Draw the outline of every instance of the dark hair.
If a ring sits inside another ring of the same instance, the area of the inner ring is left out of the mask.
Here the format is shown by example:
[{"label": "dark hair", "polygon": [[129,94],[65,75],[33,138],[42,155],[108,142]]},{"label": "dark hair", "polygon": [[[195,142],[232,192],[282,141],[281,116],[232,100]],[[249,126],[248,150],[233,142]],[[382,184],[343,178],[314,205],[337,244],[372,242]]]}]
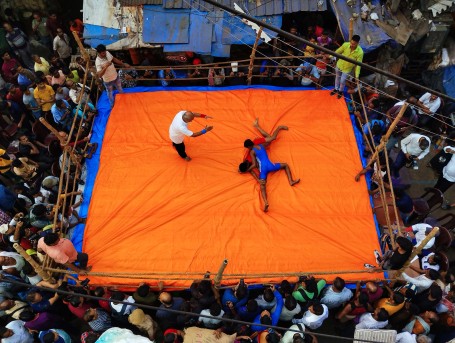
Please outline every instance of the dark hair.
[{"label": "dark hair", "polygon": [[371,131],[373,135],[378,135],[382,133],[382,129],[380,124],[378,122],[374,122],[373,126],[371,127]]},{"label": "dark hair", "polygon": [[238,167],[239,172],[244,173],[246,172],[251,165],[252,164],[248,161],[245,161],[239,164],[239,169]]},{"label": "dark hair", "polygon": [[272,321],[270,317],[270,316],[265,315],[260,318],[260,323],[266,325],[272,325]]},{"label": "dark hair", "polygon": [[96,51],[99,53],[103,52],[107,50],[105,45],[101,44],[100,44],[96,47]]},{"label": "dark hair", "polygon": [[26,261],[24,267],[22,268],[22,272],[23,271],[25,275],[27,275],[33,272],[34,270],[30,263]]},{"label": "dark hair", "polygon": [[19,167],[23,165],[22,161],[20,159],[16,159],[12,161],[12,166],[15,167]]},{"label": "dark hair", "polygon": [[137,289],[137,291],[136,291],[138,296],[143,298],[147,296],[149,294],[150,290],[150,289],[149,285],[145,284],[141,284]]},{"label": "dark hair", "polygon": [[297,306],[297,302],[295,298],[291,295],[287,295],[285,298],[284,307],[285,305],[286,309],[290,310],[290,311],[294,310]]},{"label": "dark hair", "polygon": [[44,238],[44,243],[47,245],[51,245],[57,242],[60,238],[59,234],[57,233],[51,232],[47,234],[46,235]]},{"label": "dark hair", "polygon": [[358,43],[360,40],[360,36],[358,35],[353,35],[352,38],[352,40]]},{"label": "dark hair", "polygon": [[455,280],[455,275],[453,273],[449,272],[447,272],[444,278],[444,281],[447,283],[453,283]]},{"label": "dark hair", "polygon": [[6,327],[2,326],[0,326],[0,337],[4,337],[3,336],[7,331],[8,329]]},{"label": "dark hair", "polygon": [[60,100],[57,100],[55,104],[56,104],[57,107],[60,107],[63,103],[64,105],[64,101],[62,99],[58,99]]},{"label": "dark hair", "polygon": [[248,290],[246,285],[244,284],[242,285],[238,285],[238,286],[235,292],[235,295],[237,299],[242,299],[246,297],[248,293]]},{"label": "dark hair", "polygon": [[269,288],[265,288],[263,296],[264,300],[268,302],[272,302],[275,298],[273,291]]},{"label": "dark hair", "polygon": [[125,295],[121,292],[117,291],[114,291],[111,296],[110,299],[116,301],[123,301],[125,299]]},{"label": "dark hair", "polygon": [[422,137],[419,141],[419,145],[420,149],[424,150],[428,148],[430,144],[428,140],[427,139]]},{"label": "dark hair", "polygon": [[164,343],[172,343],[176,340],[175,339],[176,334],[172,333],[169,333],[164,336]]},{"label": "dark hair", "polygon": [[254,299],[249,299],[246,305],[247,312],[253,313],[257,312],[258,308],[258,304],[256,300]]},{"label": "dark hair", "polygon": [[[294,336],[293,339],[293,343],[305,343],[305,339],[303,338],[301,337],[303,336],[298,335],[296,336]],[[307,337],[312,337],[310,336],[309,336]]]},{"label": "dark hair", "polygon": [[44,215],[47,211],[47,207],[45,205],[41,204],[37,204],[32,210],[31,213],[36,216],[38,217]]},{"label": "dark hair", "polygon": [[274,332],[270,332],[266,337],[266,341],[269,343],[279,343],[280,341],[280,336],[278,336],[278,334]]},{"label": "dark hair", "polygon": [[252,140],[248,139],[247,138],[244,142],[244,147],[247,148],[252,148],[254,146],[254,142]]},{"label": "dark hair", "polygon": [[440,278],[440,273],[437,271],[433,269],[430,269],[429,272],[429,278],[432,280],[436,280]]},{"label": "dark hair", "polygon": [[317,292],[318,292],[316,280],[312,277],[305,279],[305,288],[308,292],[313,293],[314,293],[316,297],[318,295]]},{"label": "dark hair", "polygon": [[36,293],[37,294],[41,294],[36,290],[32,290],[28,292],[26,296],[26,300],[27,302],[31,302],[34,301]]},{"label": "dark hair", "polygon": [[198,284],[197,289],[197,291],[202,294],[205,295],[209,294],[211,290],[211,281],[207,280],[203,280]]},{"label": "dark hair", "polygon": [[69,297],[69,303],[74,307],[79,307],[81,303],[81,300],[79,295],[74,295]]},{"label": "dark hair", "polygon": [[96,287],[94,291],[93,292],[94,295],[98,297],[102,297],[105,293],[105,291],[103,287]]},{"label": "dark hair", "polygon": [[59,84],[55,84],[51,86],[53,89],[55,93],[57,90],[60,86]]},{"label": "dark hair", "polygon": [[333,286],[338,290],[340,291],[344,289],[345,285],[345,283],[344,279],[340,278],[341,277],[336,277],[333,282]]},{"label": "dark hair", "polygon": [[50,331],[41,337],[41,342],[44,343],[53,343],[55,338],[54,336],[54,332],[52,331]]},{"label": "dark hair", "polygon": [[408,298],[412,298],[416,295],[416,291],[411,289],[412,288],[406,288],[405,293],[405,297]]},{"label": "dark hair", "polygon": [[66,66],[62,68],[62,73],[65,75],[67,75],[71,73],[71,70],[67,67]]},{"label": "dark hair", "polygon": [[413,248],[413,246],[411,242],[406,238],[401,236],[400,236],[396,238],[396,243],[404,250],[408,252],[411,252]]},{"label": "dark hair", "polygon": [[442,290],[437,284],[433,284],[430,286],[429,293],[431,296],[432,297],[438,300],[441,300],[443,295]]},{"label": "dark hair", "polygon": [[280,290],[281,294],[288,294],[292,293],[292,287],[289,281],[287,280],[283,280],[280,285]]},{"label": "dark hair", "polygon": [[383,308],[381,308],[377,315],[378,321],[383,322],[383,321],[387,321],[389,319],[389,315],[387,311]]},{"label": "dark hair", "polygon": [[211,305],[209,311],[210,309],[210,315],[213,316],[219,316],[221,312],[221,306],[216,302]]},{"label": "dark hair", "polygon": [[56,67],[52,66],[51,66],[48,71],[49,71],[49,74],[53,74],[55,71],[59,71],[58,70]]},{"label": "dark hair", "polygon": [[36,315],[32,310],[27,309],[23,311],[19,314],[19,319],[25,322],[26,322],[30,321],[34,319]]},{"label": "dark hair", "polygon": [[394,292],[393,297],[392,297],[394,302],[396,303],[394,304],[402,304],[405,300],[405,299],[404,295],[398,292]]},{"label": "dark hair", "polygon": [[22,92],[26,91],[28,87],[27,85],[20,85],[19,88]]},{"label": "dark hair", "polygon": [[369,298],[367,294],[363,292],[362,291],[359,295],[358,302],[359,300],[360,304],[364,305],[364,306],[369,302]]},{"label": "dark hair", "polygon": [[313,306],[312,304],[314,314],[318,315],[319,316],[323,314],[324,310],[323,306],[320,304],[314,304]]},{"label": "dark hair", "polygon": [[96,343],[96,342],[100,336],[98,333],[92,332],[88,332],[85,338],[85,343]]}]

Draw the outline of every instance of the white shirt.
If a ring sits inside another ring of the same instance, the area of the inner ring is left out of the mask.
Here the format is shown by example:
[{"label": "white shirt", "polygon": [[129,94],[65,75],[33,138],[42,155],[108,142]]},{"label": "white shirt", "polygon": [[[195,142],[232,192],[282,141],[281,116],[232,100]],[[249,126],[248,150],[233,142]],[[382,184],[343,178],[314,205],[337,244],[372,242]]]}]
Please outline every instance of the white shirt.
[{"label": "white shirt", "polygon": [[421,265],[423,270],[433,269],[434,270],[439,271],[440,267],[440,266],[436,264],[437,265],[431,265],[428,261],[429,257],[430,257],[436,254],[433,253],[431,253],[426,256],[424,256],[421,260]]},{"label": "white shirt", "polygon": [[[413,133],[401,140],[401,150],[405,153],[407,153],[413,156],[415,156],[419,159],[423,159],[429,152],[430,150],[431,142],[429,138],[425,136],[420,134]],[[426,139],[429,143],[429,145],[423,152],[419,146],[419,141],[422,137]]]},{"label": "white shirt", "polygon": [[[426,238],[426,230],[433,227],[431,225],[423,223],[419,223],[421,224],[416,224],[412,226],[412,229],[415,235],[416,242],[415,246],[419,246],[422,241]],[[432,237],[424,247],[424,249],[429,249],[434,245],[436,237]]]},{"label": "white shirt", "polygon": [[[300,313],[301,309],[300,305],[298,303],[297,306],[292,310],[288,310],[284,305],[283,307],[279,319],[282,321],[291,321],[296,314]],[[285,301],[285,299],[283,299],[283,304]]]},{"label": "white shirt", "polygon": [[69,45],[69,39],[67,35],[68,34],[63,34],[63,38],[57,35],[54,39],[53,44],[53,48],[58,54],[60,58],[67,58],[71,56],[71,48]]},{"label": "white shirt", "polygon": [[187,136],[192,136],[193,132],[188,129],[188,123],[184,122],[183,118],[182,118],[186,111],[187,110],[184,110],[177,113],[172,122],[169,129],[169,135],[172,142],[176,144],[180,144],[184,141],[184,137]]},{"label": "white shirt", "polygon": [[[286,331],[286,332],[283,336],[280,341],[280,343],[292,343],[294,335],[297,334],[304,338],[304,334],[300,333],[301,332],[290,331]],[[300,327],[297,325],[293,325],[289,327],[290,330],[294,330],[301,331],[305,332],[305,327],[304,325],[300,325]]]},{"label": "white shirt", "polygon": [[[114,64],[111,64],[106,70],[102,77],[102,78],[104,82],[110,82],[116,80],[118,75],[116,70],[114,66]],[[113,57],[107,50],[106,53],[106,58],[101,58],[98,54],[95,61],[95,65],[97,72],[100,72],[103,68],[106,63],[112,61]]]},{"label": "white shirt", "polygon": [[[220,313],[218,316],[210,318],[204,317],[199,317],[199,321],[203,323],[207,326],[214,326],[220,323],[224,314],[224,312],[222,309]],[[209,309],[205,309],[200,312],[201,315],[211,316],[210,311]]]},{"label": "white shirt", "polygon": [[416,292],[417,294],[421,293],[426,290],[432,285],[434,281],[428,278],[423,274],[413,278],[413,277],[408,276],[406,273],[402,273],[402,277],[407,281],[415,285],[416,287]]},{"label": "white shirt", "polygon": [[353,293],[347,288],[345,287],[342,291],[338,293],[333,290],[333,286],[329,287],[327,287],[323,293],[323,297],[321,299],[321,303],[326,305],[328,309],[333,309],[338,307],[349,300],[353,297]]},{"label": "white shirt", "polygon": [[[122,307],[125,305],[121,303],[115,304],[112,302],[111,301],[111,306],[114,310],[123,315],[128,315],[137,308],[136,307],[136,306],[128,304],[123,312],[122,311]],[[123,300],[125,302],[135,303],[134,297],[130,296]]]},{"label": "white shirt", "polygon": [[[418,100],[423,103],[423,105],[427,107],[431,112],[429,115],[432,116],[439,108],[441,104],[441,100],[438,96],[435,100],[432,101],[430,100],[431,94],[428,92],[421,96],[422,97]],[[419,114],[427,114],[420,109],[418,110]]]},{"label": "white shirt", "polygon": [[365,313],[361,315],[359,322],[356,326],[356,329],[379,329],[383,328],[388,324],[388,320],[382,322],[378,321],[373,317],[372,313]]},{"label": "white shirt", "polygon": [[319,315],[317,315],[309,311],[309,310],[305,312],[302,319],[302,323],[307,327],[313,330],[314,330],[320,327],[323,323],[326,318],[328,318],[329,313],[328,309],[326,305],[322,304],[323,310],[324,308],[323,314]]},{"label": "white shirt", "polygon": [[416,343],[416,335],[405,331],[406,332],[399,333],[396,337],[396,343]]},{"label": "white shirt", "polygon": [[14,320],[6,325],[5,327],[13,331],[14,333],[15,334],[10,337],[6,338],[2,338],[1,341],[3,343],[33,343],[34,341],[33,337],[29,332],[24,326],[24,322],[20,320]]},{"label": "white shirt", "polygon": [[[449,162],[443,169],[443,177],[447,180],[451,182],[455,182],[455,158],[453,158],[453,155],[452,155]],[[444,148],[444,150],[446,153],[448,149],[455,150],[455,147],[451,146],[448,146]]]},{"label": "white shirt", "polygon": [[2,269],[5,270],[11,268],[15,268],[19,271],[24,267],[25,263],[24,259],[23,258],[20,254],[12,252],[8,252],[2,251],[0,254],[1,257],[10,257],[14,258],[16,262],[14,265],[6,266],[2,266]]}]

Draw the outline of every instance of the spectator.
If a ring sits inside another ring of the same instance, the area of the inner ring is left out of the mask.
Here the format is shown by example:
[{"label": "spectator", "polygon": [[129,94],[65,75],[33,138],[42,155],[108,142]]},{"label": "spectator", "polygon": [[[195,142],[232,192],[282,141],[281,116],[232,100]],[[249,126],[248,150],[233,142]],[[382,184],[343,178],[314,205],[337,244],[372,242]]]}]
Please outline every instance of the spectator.
[{"label": "spectator", "polygon": [[7,343],[33,343],[34,341],[32,334],[30,333],[24,325],[23,321],[19,320],[14,320],[9,323],[5,326],[0,328],[0,333],[1,341]]},{"label": "spectator", "polygon": [[49,49],[52,49],[52,37],[49,31],[48,30],[46,23],[47,23],[47,18],[40,16],[42,15],[38,12],[34,12],[33,15],[32,25],[32,29],[34,33],[37,37],[39,42],[45,46]]},{"label": "spectator", "polygon": [[151,340],[154,341],[157,331],[159,330],[158,325],[149,315],[144,313],[142,309],[136,309],[128,316],[128,321],[135,326]]},{"label": "spectator", "polygon": [[27,36],[18,28],[13,28],[12,25],[6,22],[2,25],[6,31],[6,39],[12,50],[17,54],[18,54],[23,63],[32,70],[34,63],[31,57],[30,48]]},{"label": "spectator", "polygon": [[[419,119],[419,126],[426,126],[434,116],[435,113],[437,112],[441,105],[441,99],[437,96],[428,92],[424,94],[419,98],[420,108],[418,109]],[[440,92],[439,90],[436,91]]]},{"label": "spectator", "polygon": [[138,74],[136,70],[135,69],[131,69],[127,70],[121,69],[118,73],[119,77],[121,81],[122,88],[129,88],[136,87],[137,83]]},{"label": "spectator", "polygon": [[292,294],[294,298],[302,304],[303,302],[307,307],[310,300],[318,298],[322,290],[326,284],[326,282],[323,278],[317,281],[311,276],[304,276],[299,278],[299,282],[296,283],[294,292]]},{"label": "spectator", "polygon": [[341,277],[336,277],[333,282],[333,284],[329,287],[325,288],[321,301],[322,304],[326,305],[329,310],[337,308],[352,298],[353,294],[349,289],[345,287],[345,282]]},{"label": "spectator", "polygon": [[70,336],[64,330],[58,329],[50,329],[52,330],[47,330],[39,332],[38,339],[39,337],[41,343],[55,342],[62,343],[71,343],[72,341]]},{"label": "spectator", "polygon": [[214,86],[218,87],[223,85],[225,80],[225,75],[224,68],[220,67],[219,64],[215,64],[214,67],[209,69],[208,76],[208,85],[210,86]]},{"label": "spectator", "polygon": [[[452,155],[447,165],[443,169],[434,187],[444,193],[451,187],[452,187],[455,182],[455,159]],[[455,146],[446,146],[444,149],[445,152],[453,155],[455,152]]]},{"label": "spectator", "polygon": [[356,329],[381,329],[387,326],[388,322],[389,315],[387,311],[383,308],[377,307],[373,313],[365,313],[360,316],[359,322],[356,326]]},{"label": "spectator", "polygon": [[43,113],[43,115],[50,112],[51,109],[55,101],[55,93],[51,86],[47,85],[43,80],[37,80],[37,86],[34,91],[34,97],[37,101],[40,106]]},{"label": "spectator", "polygon": [[48,75],[50,66],[48,61],[42,57],[39,56],[34,54],[32,57],[35,63],[34,66],[34,70],[35,72],[40,71],[44,73],[44,75]]},{"label": "spectator", "polygon": [[53,39],[57,36],[57,32],[58,28],[64,27],[61,20],[57,15],[55,12],[49,12],[49,15],[46,22],[46,27]]},{"label": "spectator", "polygon": [[413,247],[411,242],[405,237],[400,236],[396,238],[396,243],[397,247],[392,251],[387,251],[381,258],[379,252],[375,251],[376,260],[379,266],[386,270],[397,270],[401,268],[406,262],[409,258],[411,254]]},{"label": "spectator", "polygon": [[69,21],[69,28],[71,32],[76,32],[79,38],[83,43],[83,36],[84,26],[82,20],[78,19],[80,18],[76,18],[74,19]]},{"label": "spectator", "polygon": [[176,323],[177,315],[178,314],[163,310],[165,309],[171,309],[175,310],[179,310],[184,301],[182,298],[177,297],[173,297],[170,293],[166,292],[162,292],[159,297],[159,301],[161,302],[160,309],[156,313],[156,319],[162,330],[165,330],[172,327],[176,327],[177,321]]},{"label": "spectator", "polygon": [[315,60],[311,59],[305,58],[303,63],[296,69],[296,72],[301,78],[300,82],[302,86],[308,86],[314,83],[319,86],[320,74],[318,70],[318,69],[314,64]]},{"label": "spectator", "polygon": [[329,314],[329,312],[327,306],[322,304],[314,304],[309,306],[308,310],[303,314],[303,317],[301,322],[307,327],[312,330],[316,330],[317,329],[323,324],[324,320],[328,318]]},{"label": "spectator", "polygon": [[16,75],[11,71],[18,66],[18,63],[16,59],[12,58],[9,52],[4,52],[2,55],[3,62],[2,67],[2,72],[4,79],[7,83],[15,83],[16,81],[17,75]]},{"label": "spectator", "polygon": [[107,312],[103,310],[98,308],[96,309],[90,308],[90,309],[86,311],[83,318],[88,324],[93,331],[98,332],[103,332],[107,330],[112,327],[110,315]]},{"label": "spectator", "polygon": [[162,80],[159,81],[162,87],[167,87],[173,85],[173,81],[176,77],[176,75],[172,68],[168,67],[168,68],[159,71],[158,74],[158,78]]},{"label": "spectator", "polygon": [[124,93],[121,85],[121,81],[115,68],[113,64],[114,63],[122,65],[124,67],[130,67],[128,64],[121,61],[111,55],[106,49],[107,48],[101,44],[96,47],[97,53],[97,57],[95,63],[97,74],[97,76],[102,78],[107,91],[109,100],[112,108],[114,104],[113,90],[114,86],[120,93]]},{"label": "spectator", "polygon": [[[45,237],[41,238],[38,242],[38,251],[41,253],[45,253],[57,263],[63,264],[64,266],[69,268],[75,271],[80,274],[85,270],[89,271],[92,268],[87,266],[88,259],[88,255],[85,253],[78,253],[71,242],[67,239],[58,237],[60,236],[56,233],[48,233]],[[74,265],[75,262],[79,263],[79,268]]]},{"label": "spectator", "polygon": [[413,133],[400,141],[401,149],[396,158],[395,162],[393,166],[393,174],[395,177],[399,177],[399,172],[401,168],[405,165],[410,167],[413,166],[416,170],[418,167],[416,161],[422,159],[429,153],[431,141],[428,137],[417,133]]}]

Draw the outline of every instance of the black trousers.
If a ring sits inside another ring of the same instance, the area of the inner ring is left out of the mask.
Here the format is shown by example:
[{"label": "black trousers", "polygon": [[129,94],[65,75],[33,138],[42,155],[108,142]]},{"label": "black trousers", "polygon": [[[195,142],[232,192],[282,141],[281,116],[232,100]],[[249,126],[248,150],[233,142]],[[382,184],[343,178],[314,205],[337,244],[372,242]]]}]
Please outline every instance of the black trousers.
[{"label": "black trousers", "polygon": [[173,143],[173,145],[176,149],[180,157],[184,158],[188,157],[187,156],[185,149],[185,146],[183,142],[179,144]]},{"label": "black trousers", "polygon": [[452,185],[453,187],[454,182],[451,182],[444,178],[442,174],[441,174],[434,188],[438,189],[443,193],[445,193]]},{"label": "black trousers", "polygon": [[79,262],[79,267],[83,269],[85,269],[87,268],[88,260],[88,255],[85,253],[78,253],[77,256],[76,262]]}]

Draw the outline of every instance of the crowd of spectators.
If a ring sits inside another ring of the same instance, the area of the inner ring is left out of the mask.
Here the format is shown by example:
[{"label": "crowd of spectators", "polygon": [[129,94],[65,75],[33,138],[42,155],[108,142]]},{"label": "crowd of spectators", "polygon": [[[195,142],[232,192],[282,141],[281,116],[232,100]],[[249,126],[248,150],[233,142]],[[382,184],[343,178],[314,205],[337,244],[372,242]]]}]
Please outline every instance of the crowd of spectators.
[{"label": "crowd of spectators", "polygon": [[[139,342],[182,342],[190,327],[201,335],[217,339],[229,335],[238,342],[323,342],[317,336],[324,324],[330,321],[338,335],[352,337],[355,329],[392,329],[398,332],[399,342],[445,342],[455,336],[454,278],[443,250],[433,238],[404,271],[400,280],[389,282],[357,282],[355,289],[349,289],[342,278],[336,277],[331,285],[309,276],[251,289],[241,280],[235,287],[216,292],[210,279],[196,280],[189,290],[176,293],[163,292],[161,283],[156,287],[158,294],[142,283],[134,292],[128,293],[102,287],[90,287],[89,281],[67,276],[59,280],[45,280],[34,270],[32,262],[40,262],[46,254],[56,263],[73,270],[81,276],[90,271],[89,256],[77,251],[67,237],[76,225],[85,222],[76,211],[82,200],[78,191],[84,184],[84,147],[89,141],[90,124],[96,114],[92,89],[82,87],[81,82],[87,72],[89,79],[103,79],[112,107],[114,103],[113,90],[137,86],[139,77],[156,78],[161,86],[179,85],[176,72],[170,67],[157,71],[137,71],[112,55],[101,45],[97,47],[98,58],[87,68],[83,57],[72,58],[75,45],[70,32],[75,31],[82,37],[83,23],[76,18],[65,25],[55,13],[34,13],[30,35],[26,35],[18,22],[11,19],[3,24],[9,46],[2,54],[0,85],[1,134],[0,139],[0,200],[0,263],[2,267],[0,285],[0,334],[2,342],[115,342],[121,340]],[[438,224],[433,220],[416,215],[416,205],[406,191],[409,186],[403,183],[400,172],[404,166],[415,169],[443,134],[447,136],[443,147],[430,164],[440,176],[434,186],[442,195],[455,183],[454,136],[442,118],[444,106],[438,96],[428,93],[398,102],[368,86],[348,82],[347,94],[352,94],[357,128],[365,134],[365,158],[372,155],[371,146],[377,145],[406,102],[409,106],[394,131],[387,148],[397,156],[390,160],[391,175],[387,174],[382,153],[381,166],[374,164],[355,178],[372,170],[370,190],[373,194],[379,190],[380,178],[388,191],[393,184],[401,219],[409,229],[397,232],[396,249],[392,248],[391,237],[384,236],[383,252],[374,252],[378,266],[365,266],[392,271],[402,268],[413,251]],[[265,61],[255,71],[254,83],[282,86],[326,86],[334,80],[323,79],[332,74],[335,60],[329,55],[293,40],[287,40],[284,46],[279,38],[272,49],[276,62]],[[205,69],[200,67],[201,60],[196,57],[186,75],[192,85],[224,86],[246,84],[248,70],[235,64],[225,68],[217,64]],[[67,195],[78,199],[64,208],[56,209],[60,169],[66,169],[77,188],[67,190]],[[316,27],[307,33],[307,38],[315,44],[335,50],[338,46],[326,31]],[[60,137],[77,148],[73,159],[63,165]],[[29,41],[32,37],[48,50],[48,54],[32,54]],[[38,119],[45,118],[59,133],[53,137]],[[79,137],[69,136],[74,119],[83,129]],[[12,247],[19,244],[33,261],[28,262]],[[361,96],[366,106],[366,118],[359,107]],[[283,50],[303,59],[284,58]],[[44,290],[37,287],[64,290],[66,294]],[[287,328],[282,330],[264,327],[260,324]],[[61,212],[54,227],[55,210]],[[85,294],[96,296],[97,300],[86,298]],[[293,27],[290,31],[299,36],[297,28]],[[123,67],[117,73],[114,64]],[[158,308],[142,308],[141,304]],[[178,314],[167,309],[184,311]]]}]

